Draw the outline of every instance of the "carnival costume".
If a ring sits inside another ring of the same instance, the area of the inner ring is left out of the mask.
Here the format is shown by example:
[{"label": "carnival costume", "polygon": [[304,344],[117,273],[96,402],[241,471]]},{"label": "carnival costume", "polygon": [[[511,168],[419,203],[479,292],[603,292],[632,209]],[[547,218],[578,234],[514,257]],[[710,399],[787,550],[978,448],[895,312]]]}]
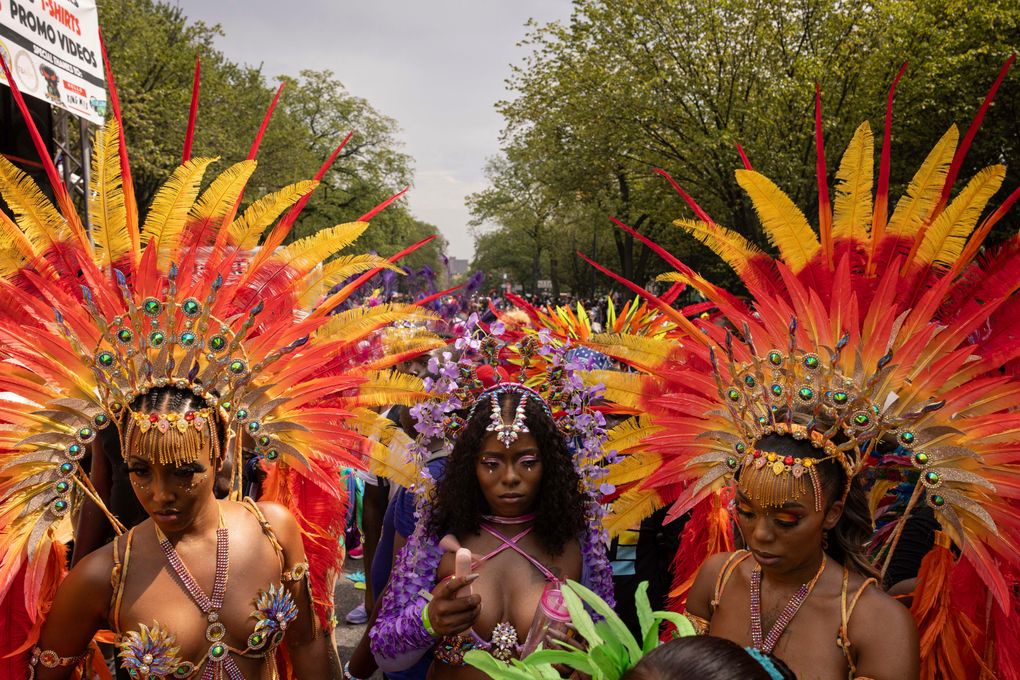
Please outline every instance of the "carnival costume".
[{"label": "carnival costume", "polygon": [[[393,264],[373,255],[334,256],[359,236],[377,211],[280,248],[317,181],[301,182],[259,199],[238,215],[245,186],[254,170],[258,137],[249,158],[227,169],[200,192],[204,172],[215,159],[190,157],[191,120],[182,164],[158,192],[143,223],[139,220],[111,73],[107,73],[115,118],[96,134],[92,167],[90,231],[86,230],[15,88],[13,92],[33,135],[56,198],[55,208],[29,177],[0,157],[0,190],[15,219],[0,212],[0,460],[0,587],[7,651],[26,651],[35,641],[63,573],[71,516],[86,497],[100,506],[120,534],[126,529],[105,508],[80,463],[102,430],[115,427],[122,455],[152,455],[152,462],[186,465],[210,447],[216,460],[226,454],[221,431],[234,438],[234,455],[240,457],[242,435],[250,436],[256,457],[268,473],[262,499],[285,503],[301,526],[308,564],[284,564],[281,546],[255,504],[247,503],[281,560],[282,582],[305,580],[313,597],[313,622],[331,632],[333,583],[344,556],[334,537],[342,531],[344,497],[338,469],[385,463],[386,447],[367,438],[382,428],[380,418],[366,407],[408,401],[420,396],[420,381],[385,370],[396,362],[437,345],[437,339],[418,334],[385,351],[376,331],[395,320],[433,318],[419,307],[392,305],[328,314],[370,275]],[[241,677],[233,656],[270,657],[296,613],[296,605],[283,584],[269,584],[256,594],[251,631],[231,633],[246,643],[232,648],[218,613],[228,586],[229,535],[222,522],[217,534],[216,579],[212,594],[203,593],[165,535],[156,537],[179,584],[207,621],[208,652],[200,660],[181,660],[173,633],[156,622],[133,631],[120,631],[121,598],[130,568],[132,533],[115,541],[111,616],[123,665],[135,677]],[[182,414],[145,412],[134,406],[147,391],[168,387],[192,392],[202,404]],[[82,659],[35,648],[30,664],[52,667],[78,664]],[[232,498],[239,499],[241,463],[233,465]],[[330,288],[363,273],[333,293]],[[315,176],[320,180],[337,154]],[[258,239],[275,222],[260,248]]]},{"label": "carnival costume", "polygon": [[[491,404],[491,423],[486,427],[508,448],[527,427],[523,414],[528,400],[537,401],[565,435],[589,499],[585,514],[588,530],[578,538],[582,557],[582,581],[607,601],[612,602],[611,570],[605,552],[608,541],[601,526],[602,509],[594,499],[605,470],[600,466],[605,435],[603,418],[590,407],[601,390],[584,387],[575,366],[566,358],[567,348],[544,337],[528,336],[518,346],[505,346],[493,335],[479,334],[472,318],[455,344],[461,355],[456,360],[447,352],[441,362],[433,359],[432,373],[439,377],[426,379],[425,386],[434,399],[411,408],[419,435],[411,452],[424,480],[414,488],[418,495],[418,523],[406,546],[397,556],[389,587],[381,602],[378,618],[369,635],[375,657],[409,665],[433,646],[436,660],[456,666],[464,665],[464,654],[473,649],[489,651],[498,658],[508,659],[518,655],[526,641],[508,620],[497,624],[490,640],[485,640],[472,630],[465,634],[437,638],[432,634],[426,614],[430,590],[436,585],[438,566],[446,550],[429,528],[434,484],[424,463],[428,455],[427,443],[436,437],[454,441],[479,403]],[[516,544],[532,527],[507,537],[495,526],[528,522],[533,516],[514,519],[484,516],[480,528],[498,539],[502,544],[476,562],[475,566],[508,549],[518,553],[545,576],[548,583],[558,583],[550,571]],[[502,393],[521,395],[511,423],[504,423],[498,405]],[[469,408],[467,419],[456,415]],[[512,373],[517,381],[508,381]]]},{"label": "carnival costume", "polygon": [[[876,190],[872,196],[874,144],[867,122],[858,128],[838,168],[834,207],[829,201],[819,94],[816,109],[819,232],[784,193],[746,162],[735,178],[748,194],[778,255],[776,260],[734,232],[719,226],[674,183],[698,218],[675,223],[704,242],[733,268],[750,294],[749,304],[713,285],[658,246],[624,225],[678,270],[662,278],[691,285],[720,310],[711,320],[689,320],[661,300],[602,268],[670,316],[686,333],[679,341],[616,334],[594,337],[589,345],[630,365],[640,374],[593,373],[622,411],[644,413],[616,428],[607,446],[628,454],[608,476],[622,491],[608,522],[625,526],[670,502],[669,520],[693,509],[675,565],[675,594],[680,607],[705,556],[732,549],[726,501],[734,477],[753,481],[758,505],[769,508],[799,497],[821,497],[817,465],[829,458],[846,472],[845,495],[855,477],[866,481],[872,508],[885,522],[868,547],[875,566],[885,573],[912,508],[927,503],[961,554],[956,563],[946,547],[936,547],[923,564],[912,610],[921,630],[923,677],[964,677],[981,663],[1006,674],[1019,638],[1008,613],[1017,603],[1020,474],[1020,382],[1006,369],[1020,354],[1015,333],[1020,282],[1020,240],[1015,236],[997,254],[974,261],[987,234],[1020,194],[1016,190],[997,210],[978,221],[1006,174],[1002,165],[982,169],[951,199],[971,141],[1010,59],[959,146],[955,126],[939,140],[888,217],[892,90],[890,94]],[[760,451],[756,444],[767,435],[788,436],[811,444],[817,455],[805,459]],[[847,626],[856,596],[847,590],[845,573],[839,643],[854,671]],[[777,641],[764,636],[752,614],[755,641],[762,648]],[[739,558],[739,554],[721,573],[715,602]],[[890,497],[906,501],[887,513]]]}]

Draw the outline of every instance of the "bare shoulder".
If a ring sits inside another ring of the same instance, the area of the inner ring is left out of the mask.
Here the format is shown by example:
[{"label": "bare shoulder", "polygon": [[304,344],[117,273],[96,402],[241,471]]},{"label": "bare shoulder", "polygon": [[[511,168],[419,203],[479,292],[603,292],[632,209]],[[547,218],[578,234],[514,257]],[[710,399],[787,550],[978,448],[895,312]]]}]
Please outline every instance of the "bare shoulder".
[{"label": "bare shoulder", "polygon": [[109,543],[99,548],[86,556],[70,571],[60,587],[60,596],[87,606],[98,616],[106,618],[113,591],[111,577],[113,570],[113,544]]},{"label": "bare shoulder", "polygon": [[711,602],[714,596],[715,585],[721,572],[726,564],[738,553],[731,552],[713,554],[705,560],[699,568],[693,584],[688,594],[687,603],[687,610],[691,613],[706,619],[711,617]]},{"label": "bare shoulder", "polygon": [[920,659],[918,633],[914,620],[908,609],[875,585],[869,585],[863,591],[849,621],[849,640],[857,659],[857,675],[880,679],[893,678],[909,680],[917,677]]},{"label": "bare shoulder", "polygon": [[299,526],[294,516],[288,508],[280,503],[269,501],[261,501],[256,504],[284,549],[289,553],[292,548],[301,546],[301,535]]}]

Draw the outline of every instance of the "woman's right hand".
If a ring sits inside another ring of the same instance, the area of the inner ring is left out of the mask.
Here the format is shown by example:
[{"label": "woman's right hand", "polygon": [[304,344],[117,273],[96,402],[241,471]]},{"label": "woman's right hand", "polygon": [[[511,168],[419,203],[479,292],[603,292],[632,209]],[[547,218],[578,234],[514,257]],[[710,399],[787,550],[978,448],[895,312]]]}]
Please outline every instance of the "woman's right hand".
[{"label": "woman's right hand", "polygon": [[461,597],[458,592],[478,578],[477,572],[464,577],[453,576],[442,581],[431,591],[432,599],[427,605],[429,622],[437,635],[442,636],[457,635],[470,628],[480,613],[481,599],[479,595],[472,594]]}]

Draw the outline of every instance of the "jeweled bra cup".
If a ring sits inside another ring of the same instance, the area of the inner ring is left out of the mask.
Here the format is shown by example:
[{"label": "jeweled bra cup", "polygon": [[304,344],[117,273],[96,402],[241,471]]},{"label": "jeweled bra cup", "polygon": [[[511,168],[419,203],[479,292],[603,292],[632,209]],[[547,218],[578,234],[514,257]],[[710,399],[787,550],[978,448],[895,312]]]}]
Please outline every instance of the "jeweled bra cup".
[{"label": "jeweled bra cup", "polygon": [[206,672],[202,677],[212,677],[214,666],[221,665],[228,678],[244,680],[229,654],[255,659],[271,657],[283,639],[288,625],[297,617],[297,608],[289,591],[280,583],[258,593],[255,601],[256,609],[250,616],[257,620],[254,631],[248,636],[246,649],[235,648],[223,642],[227,631],[221,624],[216,635],[211,624],[205,636],[211,644],[205,658],[197,664],[179,659],[175,635],[155,621],[151,627],[141,625],[139,631],[131,631],[123,636],[118,643],[122,664],[132,677],[190,678],[204,666]]}]

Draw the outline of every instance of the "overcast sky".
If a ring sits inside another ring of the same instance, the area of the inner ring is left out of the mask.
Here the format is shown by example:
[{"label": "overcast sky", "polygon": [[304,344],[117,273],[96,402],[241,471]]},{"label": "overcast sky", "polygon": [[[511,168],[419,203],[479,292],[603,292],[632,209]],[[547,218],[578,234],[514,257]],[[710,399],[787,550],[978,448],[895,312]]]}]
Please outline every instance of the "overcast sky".
[{"label": "overcast sky", "polygon": [[220,24],[226,34],[217,45],[230,60],[262,66],[268,79],[280,74],[297,74],[301,69],[332,70],[352,94],[366,98],[376,109],[398,121],[405,150],[415,161],[415,183],[408,200],[415,216],[438,226],[449,242],[449,254],[470,259],[474,246],[467,227],[469,215],[463,203],[466,195],[484,188],[483,165],[497,150],[502,120],[492,105],[507,95],[504,81],[510,74],[510,63],[521,63],[528,50],[516,45],[525,35],[524,23],[531,17],[542,23],[569,19],[571,0],[381,0],[356,2],[340,0],[293,0],[289,2],[205,0],[176,0],[189,18]]}]

